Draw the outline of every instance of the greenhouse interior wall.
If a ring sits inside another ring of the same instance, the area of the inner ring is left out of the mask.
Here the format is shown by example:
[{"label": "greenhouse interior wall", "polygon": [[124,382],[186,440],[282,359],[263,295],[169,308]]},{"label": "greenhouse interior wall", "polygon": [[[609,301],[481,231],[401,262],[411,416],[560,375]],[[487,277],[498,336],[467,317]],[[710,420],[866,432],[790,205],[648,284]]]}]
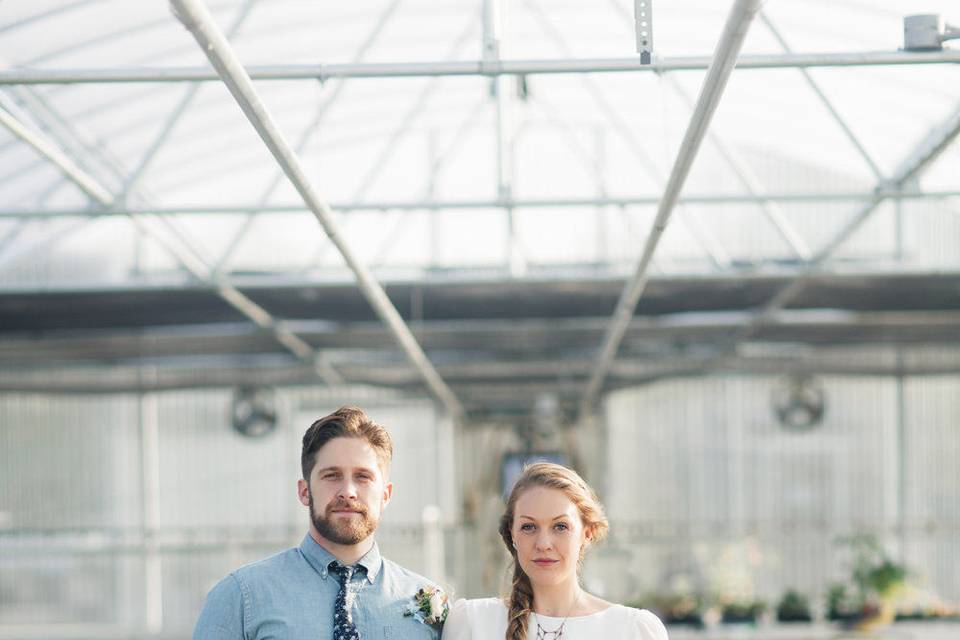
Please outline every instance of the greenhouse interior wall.
[{"label": "greenhouse interior wall", "polygon": [[[231,389],[182,390],[151,393],[67,395],[3,393],[0,402],[0,637],[188,638],[207,589],[233,568],[299,542],[306,530],[305,513],[295,495],[301,435],[311,421],[344,403],[357,403],[390,429],[397,447],[390,477],[397,488],[377,537],[385,555],[448,586],[457,596],[488,596],[504,586],[507,558],[495,529],[503,504],[499,460],[524,446],[509,420],[454,425],[432,401],[372,388],[323,389],[293,387],[276,389],[277,430],[260,438],[243,437],[230,427]],[[538,449],[562,451],[597,487],[612,523],[612,537],[588,556],[584,584],[606,598],[641,605],[658,590],[697,590],[729,597],[774,601],[789,587],[807,594],[820,612],[827,585],[849,570],[841,536],[872,534],[911,570],[918,597],[957,603],[960,593],[955,570],[960,564],[960,432],[960,376],[831,376],[820,379],[827,393],[823,423],[802,433],[783,429],[769,403],[777,376],[717,376],[670,380],[611,392],[595,420],[577,427],[546,425],[536,435]]]}]

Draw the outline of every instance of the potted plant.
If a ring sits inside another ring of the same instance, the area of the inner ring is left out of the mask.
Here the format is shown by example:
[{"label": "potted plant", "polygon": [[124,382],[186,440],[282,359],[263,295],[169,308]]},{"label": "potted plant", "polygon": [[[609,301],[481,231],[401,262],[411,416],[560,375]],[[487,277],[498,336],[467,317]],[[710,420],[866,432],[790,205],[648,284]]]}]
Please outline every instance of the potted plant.
[{"label": "potted plant", "polygon": [[729,624],[755,624],[760,616],[766,609],[766,604],[759,600],[736,600],[723,603],[721,622]]},{"label": "potted plant", "polygon": [[852,569],[852,579],[858,590],[860,607],[859,616],[851,623],[856,630],[867,631],[887,625],[893,621],[896,613],[894,601],[897,594],[904,586],[907,573],[905,566],[892,560],[874,537],[863,535],[850,538],[845,540],[855,554]]},{"label": "potted plant", "polygon": [[790,589],[786,591],[776,607],[776,619],[780,622],[786,623],[811,622],[812,618],[808,598],[802,594],[795,590]]},{"label": "potted plant", "polygon": [[644,605],[655,612],[666,625],[685,625],[700,629],[705,627],[703,616],[704,598],[696,593],[663,592],[653,594],[644,600]]},{"label": "potted plant", "polygon": [[862,604],[850,592],[846,585],[839,583],[833,583],[828,589],[826,597],[826,603],[827,619],[831,621],[840,622],[848,622],[854,620],[859,617]]}]

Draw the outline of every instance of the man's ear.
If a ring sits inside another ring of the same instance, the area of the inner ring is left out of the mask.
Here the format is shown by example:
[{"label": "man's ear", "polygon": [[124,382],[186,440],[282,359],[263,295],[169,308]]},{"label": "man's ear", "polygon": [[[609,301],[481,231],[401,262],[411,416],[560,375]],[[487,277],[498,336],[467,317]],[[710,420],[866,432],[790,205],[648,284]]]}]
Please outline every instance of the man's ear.
[{"label": "man's ear", "polygon": [[392,496],[393,484],[388,482],[384,485],[383,498],[383,507],[386,507],[390,500]]},{"label": "man's ear", "polygon": [[310,493],[309,486],[306,481],[302,479],[298,479],[297,486],[297,492],[299,501],[305,506],[309,507],[310,501]]}]

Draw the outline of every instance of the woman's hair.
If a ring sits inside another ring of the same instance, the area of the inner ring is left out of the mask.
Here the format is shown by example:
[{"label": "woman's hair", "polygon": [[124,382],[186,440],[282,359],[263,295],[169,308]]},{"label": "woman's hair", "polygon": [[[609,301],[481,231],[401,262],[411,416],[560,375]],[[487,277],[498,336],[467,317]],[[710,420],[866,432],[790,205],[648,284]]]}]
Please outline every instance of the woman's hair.
[{"label": "woman's hair", "polygon": [[593,490],[575,471],[560,465],[551,463],[537,463],[525,467],[508,497],[505,511],[500,521],[499,532],[513,559],[514,569],[508,607],[508,624],[504,640],[526,640],[527,621],[533,605],[533,593],[531,581],[521,567],[512,536],[515,509],[518,498],[527,490],[534,487],[542,487],[560,490],[576,506],[588,538],[587,543],[581,548],[578,569],[587,544],[599,542],[607,533],[609,525],[602,506]]}]

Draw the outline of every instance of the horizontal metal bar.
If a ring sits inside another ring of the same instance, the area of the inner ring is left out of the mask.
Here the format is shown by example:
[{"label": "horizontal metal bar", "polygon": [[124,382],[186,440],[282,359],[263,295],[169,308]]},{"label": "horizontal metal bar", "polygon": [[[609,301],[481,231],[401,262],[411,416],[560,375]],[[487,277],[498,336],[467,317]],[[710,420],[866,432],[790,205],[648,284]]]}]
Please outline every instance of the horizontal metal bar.
[{"label": "horizontal metal bar", "polygon": [[[28,367],[15,372],[0,369],[0,391],[30,393],[122,393],[190,388],[219,388],[250,384],[282,387],[314,383],[316,378],[315,370],[301,363],[278,364],[268,359],[263,367],[249,361],[245,366],[227,365],[215,368],[190,366],[153,367],[154,375],[147,377],[132,375],[138,369],[135,365],[111,366],[82,364],[58,365],[54,376],[49,367]],[[960,371],[960,357],[913,359],[905,365],[899,365],[893,357],[877,357],[862,361],[849,356],[850,350],[832,354],[835,349],[811,346],[807,352],[789,357],[777,353],[727,356],[718,361],[712,353],[682,355],[674,353],[658,358],[618,358],[609,372],[611,387],[639,384],[661,379],[722,373],[779,375],[793,373],[882,376],[905,375],[957,375]],[[473,398],[484,397],[486,408],[515,399],[515,393],[529,400],[528,385],[558,392],[572,400],[577,399],[593,365],[587,358],[525,361],[478,361],[440,365],[439,370],[468,406]],[[335,363],[355,387],[369,386],[390,387],[414,394],[420,387],[420,374],[406,361],[367,363],[353,363],[340,359]],[[942,342],[936,349],[940,354],[950,348]],[[882,345],[855,345],[870,350]]]},{"label": "horizontal metal bar", "polygon": [[[707,70],[713,56],[679,56],[659,59],[648,65],[643,65],[637,57],[624,58],[410,62],[388,63],[298,64],[253,65],[245,69],[252,80],[318,80],[322,82],[335,78],[368,78],[454,76],[480,76],[631,72],[649,72],[660,73],[674,71]],[[196,67],[164,67],[80,69],[0,69],[0,85],[29,84],[208,82],[221,80],[216,72],[208,66]],[[960,63],[960,49],[928,52],[912,52],[898,51],[745,55],[739,59],[736,68],[744,69],[887,66],[898,65]]]},{"label": "horizontal metal bar", "polygon": [[[339,212],[396,210],[403,211],[477,210],[494,209],[530,209],[547,208],[653,206],[659,203],[659,195],[618,197],[502,199],[478,200],[370,201],[347,203],[331,203],[330,207]],[[139,214],[174,215],[233,215],[255,211],[261,214],[285,214],[309,211],[303,203],[264,205],[256,203],[236,203],[220,205],[197,204],[168,207],[129,206],[106,209],[73,208],[65,209],[16,209],[0,210],[0,219],[71,217],[92,217]],[[679,204],[717,205],[730,204],[755,204],[767,202],[798,203],[869,201],[878,196],[887,199],[913,200],[960,198],[960,190],[918,191],[911,189],[882,189],[877,191],[863,192],[731,194],[709,194],[681,196]]]}]

